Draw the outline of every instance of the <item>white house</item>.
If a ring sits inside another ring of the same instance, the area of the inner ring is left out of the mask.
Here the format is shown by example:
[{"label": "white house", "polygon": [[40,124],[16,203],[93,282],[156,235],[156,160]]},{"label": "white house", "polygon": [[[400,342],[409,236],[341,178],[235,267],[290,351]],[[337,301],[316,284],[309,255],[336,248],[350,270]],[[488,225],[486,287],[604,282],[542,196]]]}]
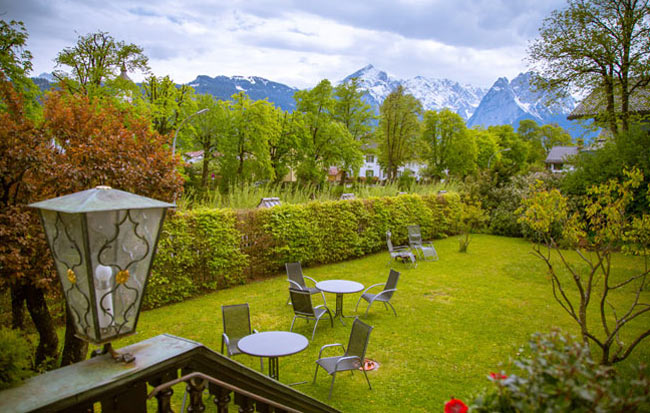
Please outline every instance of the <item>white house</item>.
[{"label": "white house", "polygon": [[[376,177],[381,181],[387,179],[387,174],[381,168],[378,162],[376,154],[366,154],[364,157],[364,163],[359,172],[359,177],[371,178]],[[426,166],[419,163],[409,163],[404,166],[398,168],[398,177],[406,170],[410,170],[414,177],[419,180],[421,177],[420,171]]]}]

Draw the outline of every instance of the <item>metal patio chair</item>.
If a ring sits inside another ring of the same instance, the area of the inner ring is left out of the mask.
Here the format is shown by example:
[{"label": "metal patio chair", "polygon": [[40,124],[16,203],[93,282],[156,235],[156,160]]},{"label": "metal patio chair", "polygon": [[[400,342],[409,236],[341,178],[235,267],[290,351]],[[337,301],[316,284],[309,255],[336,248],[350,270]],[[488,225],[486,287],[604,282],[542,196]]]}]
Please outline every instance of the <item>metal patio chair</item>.
[{"label": "metal patio chair", "polygon": [[413,267],[417,266],[416,257],[408,246],[393,246],[391,239],[391,232],[387,230],[386,235],[386,240],[387,246],[390,256],[389,260],[387,265],[390,265],[393,260],[398,260],[406,264],[410,263]]},{"label": "metal patio chair", "polygon": [[[253,333],[258,333],[256,329],[251,329],[249,306],[246,302],[246,304],[228,305],[222,306],[223,330],[221,348],[221,353],[224,353],[224,347],[226,347],[228,358],[238,354],[242,354],[237,345],[240,339]],[[263,371],[263,358],[260,358],[261,371]]]},{"label": "metal patio chair", "polygon": [[314,328],[312,334],[311,340],[313,340],[318,322],[325,314],[329,315],[332,328],[333,326],[333,318],[329,309],[324,304],[314,307],[311,300],[311,295],[309,291],[290,288],[290,297],[294,312],[294,317],[291,326],[290,331],[292,331],[296,318],[301,318],[307,320],[314,320],[315,322]]},{"label": "metal patio chair", "polygon": [[[356,318],[353,323],[348,343],[347,348],[338,343],[323,346],[320,350],[313,382],[315,385],[319,366],[326,370],[332,377],[328,399],[332,398],[331,397],[336,374],[341,371],[354,371],[364,366],[365,360],[365,355],[370,335],[373,327],[363,322]],[[340,356],[321,358],[324,349],[339,346],[343,348],[344,354]],[[365,369],[361,369],[371,390],[372,389]]]},{"label": "metal patio chair", "polygon": [[[323,304],[326,305],[324,293],[314,286],[315,287],[311,287],[307,286],[305,282],[305,278],[316,284],[316,280],[310,277],[303,274],[301,264],[300,262],[296,262],[292,263],[285,263],[285,266],[287,275],[287,279],[289,283],[289,289],[293,289],[304,290],[309,291],[310,294],[321,294],[323,300]],[[287,304],[290,304],[290,297],[287,301]]]},{"label": "metal patio chair", "polygon": [[[375,301],[379,302],[383,302],[387,309],[389,305],[397,317],[396,311],[390,301],[393,295],[396,290],[396,286],[400,275],[400,273],[392,269],[391,269],[388,277],[387,282],[372,285],[362,292],[354,310],[357,311],[360,302],[363,298],[368,304],[365,314],[367,316],[369,308]],[[368,291],[377,286],[384,286],[383,290],[377,294],[369,293]]]},{"label": "metal patio chair", "polygon": [[428,261],[438,261],[438,255],[436,249],[431,241],[423,241],[419,225],[410,225],[407,226],[409,242],[410,247],[417,253],[418,258]]}]

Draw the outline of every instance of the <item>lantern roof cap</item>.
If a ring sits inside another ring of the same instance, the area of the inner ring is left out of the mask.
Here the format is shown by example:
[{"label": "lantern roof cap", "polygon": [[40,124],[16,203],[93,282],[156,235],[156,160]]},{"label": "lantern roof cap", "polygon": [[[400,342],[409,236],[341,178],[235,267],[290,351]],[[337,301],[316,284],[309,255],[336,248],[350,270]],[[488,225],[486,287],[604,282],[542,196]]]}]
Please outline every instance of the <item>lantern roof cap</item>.
[{"label": "lantern roof cap", "polygon": [[99,186],[95,188],[70,194],[55,198],[29,204],[30,207],[67,213],[81,213],[107,211],[117,210],[136,209],[166,208],[175,207],[175,204],[165,202],[115,189],[108,186]]}]

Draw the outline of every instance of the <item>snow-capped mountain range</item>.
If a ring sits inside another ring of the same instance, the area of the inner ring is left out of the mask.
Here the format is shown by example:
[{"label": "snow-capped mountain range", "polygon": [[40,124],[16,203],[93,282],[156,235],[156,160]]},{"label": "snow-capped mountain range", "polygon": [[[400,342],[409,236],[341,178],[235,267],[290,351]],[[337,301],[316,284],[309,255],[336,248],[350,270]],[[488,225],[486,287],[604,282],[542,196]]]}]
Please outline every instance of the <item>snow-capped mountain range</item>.
[{"label": "snow-capped mountain range", "polygon": [[480,103],[487,90],[467,84],[463,85],[457,82],[447,79],[437,79],[418,76],[408,79],[402,80],[392,77],[385,72],[377,69],[373,65],[369,65],[344,78],[341,82],[348,82],[353,78],[357,78],[361,89],[366,90],[365,101],[375,108],[379,107],[383,101],[397,86],[402,85],[407,93],[411,94],[419,100],[425,110],[437,110],[448,108],[459,114],[465,120],[469,119]]},{"label": "snow-capped mountain range", "polygon": [[226,77],[228,76],[217,76],[213,78],[204,75],[200,75],[193,81],[187,84],[193,87],[198,94],[211,94],[219,99],[228,100],[232,95],[244,91],[252,100],[260,100],[268,98],[268,100],[284,110],[291,111],[295,110],[295,102],[292,95],[299,89],[290,87],[286,85],[255,76],[248,77],[238,76]]},{"label": "snow-capped mountain range", "polygon": [[[369,65],[343,78],[338,84],[358,78],[361,89],[365,91],[364,99],[378,113],[379,107],[390,92],[400,85],[420,100],[425,110],[437,110],[448,108],[459,114],[467,123],[468,127],[510,124],[516,128],[522,119],[533,119],[539,124],[556,123],[568,130],[575,137],[581,136],[586,131],[574,121],[568,121],[566,117],[576,105],[576,101],[570,97],[547,106],[549,97],[546,93],[535,91],[531,84],[532,72],[522,73],[511,81],[504,77],[498,79],[490,89],[486,89],[445,79],[438,79],[419,76],[403,80],[395,78],[371,65]],[[194,87],[197,93],[209,93],[219,99],[229,99],[232,95],[241,91],[245,92],[254,100],[267,99],[283,109],[290,111],[296,109],[293,95],[298,89],[259,77],[225,76],[212,77],[201,75],[187,85]],[[40,88],[45,88],[51,80],[47,74],[43,74],[37,78]]]},{"label": "snow-capped mountain range", "polygon": [[568,121],[565,117],[576,107],[576,100],[570,96],[559,100],[552,100],[548,93],[534,90],[531,84],[534,72],[521,73],[511,81],[504,77],[498,79],[482,99],[479,105],[467,122],[468,127],[477,126],[487,127],[494,125],[510,124],[516,127],[522,119],[533,119],[539,124],[556,123],[568,130],[575,133],[580,131],[571,131],[578,125],[574,122]]}]

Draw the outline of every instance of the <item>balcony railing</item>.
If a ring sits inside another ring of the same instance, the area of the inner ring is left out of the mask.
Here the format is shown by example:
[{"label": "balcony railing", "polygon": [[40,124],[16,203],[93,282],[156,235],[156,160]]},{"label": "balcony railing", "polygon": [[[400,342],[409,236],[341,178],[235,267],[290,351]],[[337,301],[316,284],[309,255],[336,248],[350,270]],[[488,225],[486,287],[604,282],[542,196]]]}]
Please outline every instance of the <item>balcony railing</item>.
[{"label": "balcony railing", "polygon": [[[338,412],[338,410],[207,348],[199,343],[169,335],[161,335],[118,350],[131,353],[136,357],[135,361],[127,364],[114,362],[107,354],[52,371],[29,379],[22,385],[0,392],[0,412],[93,412],[94,406],[99,402],[102,412],[147,412],[147,398],[157,398],[157,412],[172,412],[171,404],[172,386],[182,382],[187,384],[188,411],[204,411],[203,392],[208,390],[215,406],[207,410],[225,413],[233,400],[241,412]],[[155,388],[148,393],[147,384]]]}]

